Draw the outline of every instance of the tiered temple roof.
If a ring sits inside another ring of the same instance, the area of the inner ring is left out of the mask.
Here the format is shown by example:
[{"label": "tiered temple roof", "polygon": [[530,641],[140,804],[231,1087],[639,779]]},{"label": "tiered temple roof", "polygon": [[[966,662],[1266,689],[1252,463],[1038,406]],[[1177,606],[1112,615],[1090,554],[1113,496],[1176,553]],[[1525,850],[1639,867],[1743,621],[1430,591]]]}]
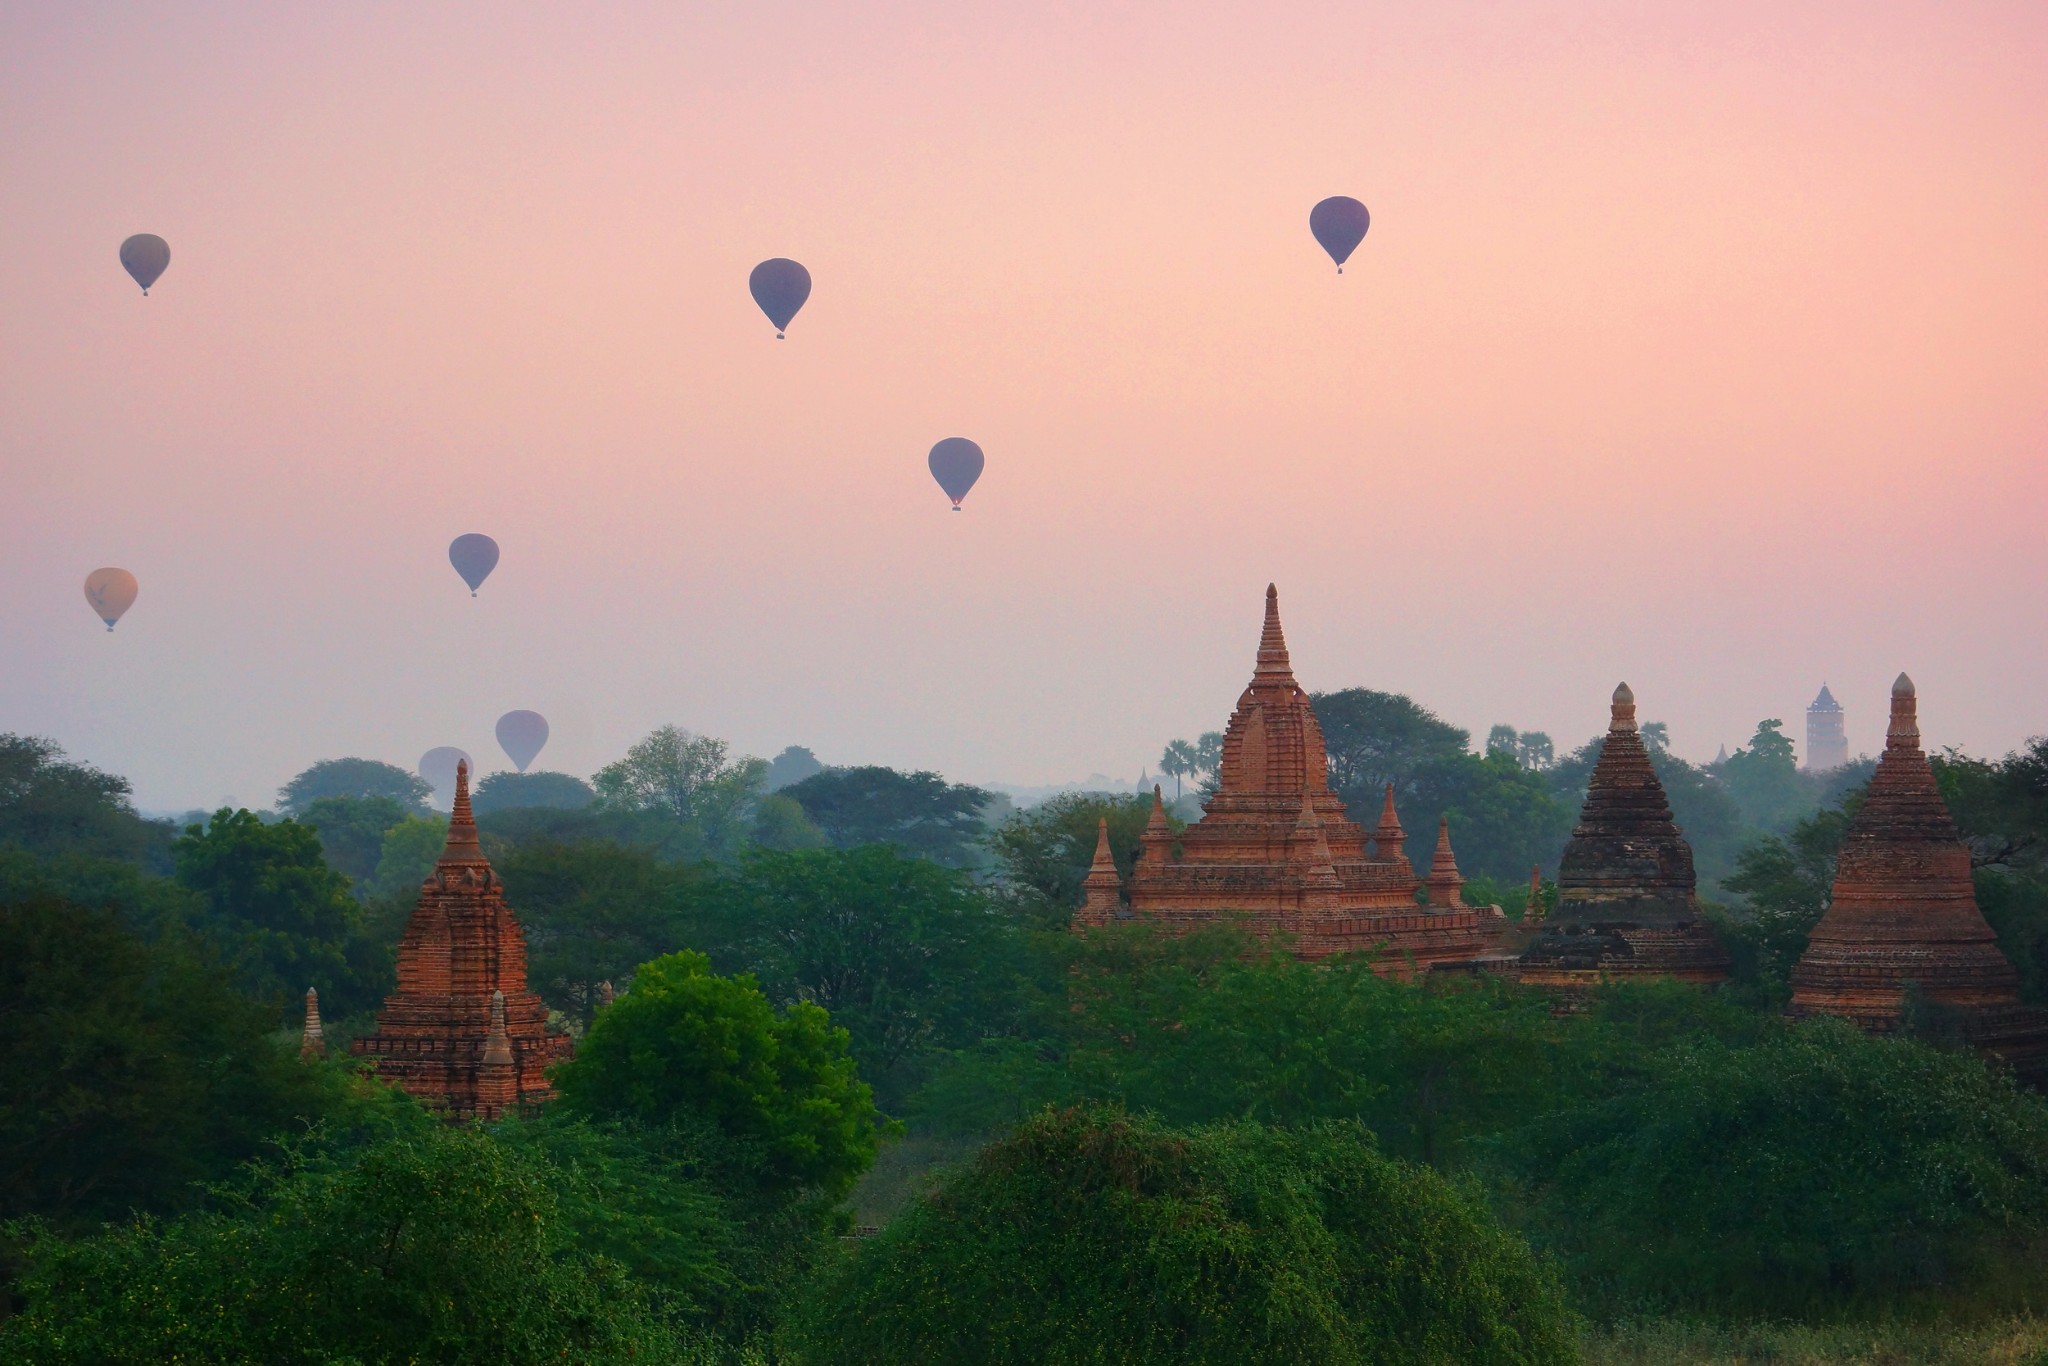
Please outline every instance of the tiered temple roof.
[{"label": "tiered temple roof", "polygon": [[546,1004],[527,988],[525,940],[478,841],[469,794],[467,763],[458,764],[456,792],[445,849],[422,888],[420,899],[400,942],[397,961],[398,991],[385,999],[374,1034],[352,1041],[352,1053],[372,1058],[377,1074],[455,1118],[495,1119],[518,1108],[542,1103],[553,1094],[544,1069],[569,1055],[572,1045],[567,1035],[548,1032]]},{"label": "tiered temple roof", "polygon": [[1625,682],[1613,693],[1610,726],[1593,773],[1581,816],[1559,861],[1557,905],[1545,916],[1538,911],[1542,931],[1520,957],[1519,974],[1524,982],[1571,988],[1594,985],[1604,978],[1672,977],[1702,983],[1717,983],[1727,978],[1728,960],[1698,905],[1692,852],[1675,822],[1636,725],[1634,697]]},{"label": "tiered temple roof", "polygon": [[1965,1038],[1983,1051],[2002,1057],[2024,1075],[2048,1080],[2048,1011],[2019,1005],[2017,976],[1975,901],[1970,856],[1939,790],[1920,741],[1914,684],[1903,672],[1893,686],[1886,747],[1840,850],[1830,903],[1792,974],[1792,1015],[1835,1014],[1879,1033],[1899,1028],[1905,1014],[1908,983],[1932,1011],[1948,1015]]},{"label": "tiered temple roof", "polygon": [[[1405,855],[1390,788],[1375,837],[1348,818],[1344,805],[1328,784],[1325,742],[1307,695],[1292,675],[1274,588],[1269,585],[1255,671],[1226,728],[1216,791],[1201,819],[1173,837],[1155,793],[1155,812],[1128,885],[1128,916],[1159,920],[1179,930],[1240,918],[1255,934],[1287,933],[1302,958],[1321,958],[1338,952],[1380,950],[1390,967],[1470,961],[1501,922],[1497,912],[1466,909],[1456,902],[1454,884],[1439,875],[1432,883],[1451,903],[1443,907],[1418,905],[1419,879]],[[1089,892],[1089,906],[1106,906],[1107,884]],[[1102,877],[1108,848],[1102,844],[1090,882]],[[1083,909],[1082,924],[1101,913]],[[1447,836],[1439,857],[1449,860]]]}]

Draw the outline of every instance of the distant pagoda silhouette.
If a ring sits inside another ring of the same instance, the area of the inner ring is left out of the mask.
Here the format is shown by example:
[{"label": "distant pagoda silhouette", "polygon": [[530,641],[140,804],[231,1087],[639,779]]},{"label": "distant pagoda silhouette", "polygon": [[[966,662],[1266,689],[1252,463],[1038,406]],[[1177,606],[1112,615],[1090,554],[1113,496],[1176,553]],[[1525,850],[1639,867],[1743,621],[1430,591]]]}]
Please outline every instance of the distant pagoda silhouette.
[{"label": "distant pagoda silhouette", "polygon": [[351,1052],[372,1059],[376,1073],[453,1118],[493,1119],[546,1101],[553,1094],[544,1069],[571,1054],[571,1039],[547,1029],[547,1006],[527,986],[524,936],[504,898],[502,886],[478,844],[465,762],[458,764],[455,795],[445,848],[426,882],[397,950],[398,992],[385,998],[374,1033],[352,1041]]},{"label": "distant pagoda silhouette", "polygon": [[1825,683],[1806,711],[1806,743],[1804,767],[1810,771],[1819,772],[1844,767],[1849,761],[1849,752],[1845,734],[1843,710]]},{"label": "distant pagoda silhouette", "polygon": [[[1442,829],[1427,885],[1403,853],[1405,837],[1388,787],[1379,825],[1371,836],[1351,819],[1327,780],[1327,747],[1307,695],[1296,682],[1282,631],[1275,588],[1269,585],[1255,671],[1225,730],[1217,787],[1201,819],[1174,836],[1158,788],[1138,859],[1127,882],[1118,877],[1103,827],[1076,924],[1087,926],[1127,918],[1152,920],[1179,931],[1238,920],[1257,935],[1288,934],[1299,957],[1318,959],[1340,952],[1377,950],[1391,970],[1470,962],[1504,922],[1498,911],[1464,908],[1447,826]],[[1425,884],[1432,904],[1417,904]]]},{"label": "distant pagoda silhouette", "polygon": [[1607,979],[1673,978],[1703,984],[1721,983],[1728,976],[1728,959],[1697,901],[1693,852],[1676,824],[1637,727],[1633,693],[1623,682],[1612,696],[1610,725],[1593,772],[1579,820],[1559,861],[1557,904],[1545,915],[1540,908],[1540,882],[1532,874],[1532,897],[1541,931],[1521,954],[1516,971],[1525,983],[1580,989]]},{"label": "distant pagoda silhouette", "polygon": [[1839,1015],[1873,1032],[1891,1032],[1906,1022],[1910,992],[1927,1010],[1924,1026],[1949,1031],[2037,1082],[2048,1080],[2048,1011],[2019,1004],[2017,976],[1975,900],[1970,854],[1941,795],[1920,740],[1915,686],[1903,672],[1893,686],[1886,746],[1838,856],[1830,902],[1792,974],[1792,1016]]}]

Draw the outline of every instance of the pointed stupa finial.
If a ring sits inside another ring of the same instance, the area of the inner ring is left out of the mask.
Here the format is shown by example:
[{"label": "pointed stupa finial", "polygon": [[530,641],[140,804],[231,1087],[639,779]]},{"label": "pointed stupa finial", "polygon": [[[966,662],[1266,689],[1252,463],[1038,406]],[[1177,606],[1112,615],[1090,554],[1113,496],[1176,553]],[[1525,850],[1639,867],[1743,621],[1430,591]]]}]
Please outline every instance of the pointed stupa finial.
[{"label": "pointed stupa finial", "polygon": [[304,997],[304,1021],[300,1051],[301,1059],[319,1058],[327,1055],[321,1018],[319,1012],[317,990],[309,986]]},{"label": "pointed stupa finial", "polygon": [[1917,722],[1917,697],[1915,685],[1907,673],[1901,672],[1892,686],[1890,717],[1887,734],[1887,747],[1918,749],[1920,742],[1920,734]]},{"label": "pointed stupa finial", "polygon": [[1403,857],[1405,835],[1396,810],[1393,784],[1389,782],[1384,785],[1383,805],[1378,823],[1372,833],[1376,848],[1377,857],[1384,859]]},{"label": "pointed stupa finial", "polygon": [[599,1008],[607,1007],[614,1003],[615,995],[614,985],[610,979],[605,979],[599,983],[598,992],[598,1002]]},{"label": "pointed stupa finial", "polygon": [[1456,908],[1462,905],[1461,890],[1464,880],[1457,868],[1448,830],[1448,816],[1440,818],[1440,829],[1427,882],[1429,905],[1440,908]]},{"label": "pointed stupa finial", "polygon": [[506,1024],[506,1002],[503,990],[494,990],[490,1004],[489,1029],[481,1061],[484,1066],[499,1066],[510,1067],[514,1062]]},{"label": "pointed stupa finial", "polygon": [[1632,732],[1637,729],[1634,693],[1626,683],[1622,682],[1616,688],[1612,696],[1610,732]]},{"label": "pointed stupa finial", "polygon": [[481,862],[484,858],[478,839],[469,790],[469,768],[466,760],[457,760],[456,790],[451,812],[446,843],[439,860],[441,864]]},{"label": "pointed stupa finial", "polygon": [[1539,924],[1543,920],[1544,912],[1540,866],[1532,866],[1528,898],[1523,919],[1525,925]]},{"label": "pointed stupa finial", "polygon": [[1266,595],[1265,612],[1258,652],[1255,676],[1288,676],[1291,680],[1291,664],[1280,621],[1276,585],[1269,583]]},{"label": "pointed stupa finial", "polygon": [[1106,816],[1098,819],[1098,839],[1090,869],[1082,883],[1083,903],[1075,915],[1076,923],[1086,925],[1104,925],[1118,917],[1122,883],[1117,871],[1108,835]]},{"label": "pointed stupa finial", "polygon": [[1148,833],[1154,830],[1170,830],[1163,801],[1162,785],[1154,784],[1153,789],[1154,800],[1148,820]]}]

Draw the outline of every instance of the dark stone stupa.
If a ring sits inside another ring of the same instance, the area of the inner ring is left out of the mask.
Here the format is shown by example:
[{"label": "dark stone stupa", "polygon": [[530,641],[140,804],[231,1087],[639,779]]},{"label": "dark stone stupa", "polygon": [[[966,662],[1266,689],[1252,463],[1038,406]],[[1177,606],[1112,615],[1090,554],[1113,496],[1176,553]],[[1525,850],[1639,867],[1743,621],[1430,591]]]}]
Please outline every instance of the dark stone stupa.
[{"label": "dark stone stupa", "polygon": [[1668,977],[1704,984],[1722,983],[1728,975],[1728,959],[1698,905],[1692,852],[1673,819],[1669,804],[1638,732],[1633,694],[1624,682],[1614,691],[1610,723],[1579,820],[1559,862],[1557,906],[1541,921],[1541,932],[1520,956],[1518,974],[1525,983],[1568,988],[1590,987],[1605,979]]}]

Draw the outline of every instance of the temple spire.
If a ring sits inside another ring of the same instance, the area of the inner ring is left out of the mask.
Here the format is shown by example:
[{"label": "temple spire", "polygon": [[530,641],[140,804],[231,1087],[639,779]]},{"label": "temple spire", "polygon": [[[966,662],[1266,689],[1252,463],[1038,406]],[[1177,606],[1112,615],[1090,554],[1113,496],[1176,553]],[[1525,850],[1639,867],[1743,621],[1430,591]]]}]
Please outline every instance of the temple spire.
[{"label": "temple spire", "polygon": [[1920,734],[1917,722],[1917,699],[1915,685],[1906,673],[1900,672],[1892,687],[1890,717],[1887,733],[1887,749],[1919,750]]},{"label": "temple spire", "polygon": [[442,864],[482,862],[485,857],[479,843],[470,797],[467,760],[457,760],[456,791],[451,811],[446,844],[438,862]]},{"label": "temple spire", "polygon": [[301,1059],[321,1058],[326,1056],[326,1047],[318,1003],[317,990],[309,987],[304,997],[304,1021],[300,1051]]},{"label": "temple spire", "polygon": [[1385,859],[1403,857],[1405,834],[1396,812],[1393,783],[1385,783],[1383,806],[1378,825],[1374,832],[1378,858]]},{"label": "temple spire", "polygon": [[1632,691],[1626,683],[1622,682],[1617,686],[1612,695],[1610,733],[1623,732],[1637,731],[1635,700]]},{"label": "temple spire", "polygon": [[1440,819],[1439,837],[1434,851],[1431,868],[1426,882],[1430,906],[1443,909],[1462,907],[1461,889],[1464,881],[1456,865],[1449,834],[1447,816]]},{"label": "temple spire", "polygon": [[1269,583],[1266,598],[1265,614],[1258,651],[1255,679],[1284,677],[1292,682],[1291,663],[1280,620],[1276,586]]},{"label": "temple spire", "polygon": [[486,1066],[511,1066],[513,1059],[510,1042],[506,1026],[506,1002],[503,990],[494,990],[491,998],[489,1018],[489,1027],[481,1062]]},{"label": "temple spire", "polygon": [[1098,840],[1090,870],[1083,882],[1084,902],[1076,916],[1077,922],[1095,925],[1106,924],[1117,916],[1122,884],[1115,865],[1108,834],[1106,818],[1098,818]]}]

